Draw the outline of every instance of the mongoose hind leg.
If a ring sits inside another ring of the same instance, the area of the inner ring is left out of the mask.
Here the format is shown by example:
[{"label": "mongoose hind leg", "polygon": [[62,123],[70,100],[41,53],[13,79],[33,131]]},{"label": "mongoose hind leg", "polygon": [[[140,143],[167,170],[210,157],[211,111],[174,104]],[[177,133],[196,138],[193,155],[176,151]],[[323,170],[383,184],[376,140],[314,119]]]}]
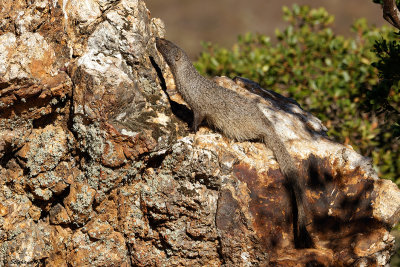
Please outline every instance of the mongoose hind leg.
[{"label": "mongoose hind leg", "polygon": [[194,109],[193,112],[193,121],[191,127],[191,131],[195,133],[197,132],[200,124],[201,124],[205,117],[202,113],[198,112],[197,113]]}]

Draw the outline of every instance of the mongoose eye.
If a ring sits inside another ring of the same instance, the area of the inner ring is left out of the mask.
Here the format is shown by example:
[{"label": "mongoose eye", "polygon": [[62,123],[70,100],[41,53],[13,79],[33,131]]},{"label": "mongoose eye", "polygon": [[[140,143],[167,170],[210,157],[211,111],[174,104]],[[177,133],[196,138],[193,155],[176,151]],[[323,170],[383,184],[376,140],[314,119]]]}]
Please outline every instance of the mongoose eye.
[{"label": "mongoose eye", "polygon": [[180,51],[176,51],[175,56],[175,61],[177,61],[181,58],[182,54]]}]

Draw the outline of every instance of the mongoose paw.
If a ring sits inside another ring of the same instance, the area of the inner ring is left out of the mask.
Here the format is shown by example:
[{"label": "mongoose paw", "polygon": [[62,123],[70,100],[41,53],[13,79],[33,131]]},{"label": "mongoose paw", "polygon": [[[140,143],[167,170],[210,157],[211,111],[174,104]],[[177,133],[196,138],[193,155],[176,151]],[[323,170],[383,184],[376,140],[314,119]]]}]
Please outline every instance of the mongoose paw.
[{"label": "mongoose paw", "polygon": [[192,126],[190,128],[190,132],[192,133],[196,133],[198,130],[199,126],[197,125],[194,124],[196,123],[192,123]]},{"label": "mongoose paw", "polygon": [[193,112],[193,119],[191,127],[191,131],[195,133],[197,132],[200,125],[204,119],[204,115],[201,114],[201,113],[194,111]]}]

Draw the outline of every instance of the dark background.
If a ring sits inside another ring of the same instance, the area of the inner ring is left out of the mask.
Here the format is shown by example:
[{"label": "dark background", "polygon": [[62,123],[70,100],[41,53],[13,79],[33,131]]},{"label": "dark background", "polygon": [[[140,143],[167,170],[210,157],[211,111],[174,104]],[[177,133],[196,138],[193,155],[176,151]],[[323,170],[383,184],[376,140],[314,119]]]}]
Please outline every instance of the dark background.
[{"label": "dark background", "polygon": [[246,1],[234,0],[145,0],[146,4],[151,13],[151,16],[160,18],[166,23],[166,38],[175,42],[185,50],[193,59],[197,56],[201,49],[201,41],[210,41],[229,48],[235,41],[238,35],[248,32],[255,32],[265,34],[273,38],[274,34],[276,28],[283,29],[286,24],[282,18],[282,6],[286,5],[290,7],[295,3],[300,4],[305,4],[315,7],[325,7],[329,13],[335,16],[335,20],[334,29],[336,33],[345,35],[347,36],[351,34],[350,29],[351,24],[357,19],[363,17],[367,18],[369,23],[379,26],[386,24],[382,17],[382,11],[379,5],[372,3],[372,0],[248,0]]}]

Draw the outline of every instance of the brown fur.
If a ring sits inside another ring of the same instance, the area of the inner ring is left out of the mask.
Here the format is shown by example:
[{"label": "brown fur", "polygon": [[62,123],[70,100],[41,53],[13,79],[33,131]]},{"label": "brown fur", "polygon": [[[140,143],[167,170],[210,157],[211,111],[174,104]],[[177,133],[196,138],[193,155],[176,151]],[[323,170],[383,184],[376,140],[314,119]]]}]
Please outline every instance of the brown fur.
[{"label": "brown fur", "polygon": [[263,140],[267,147],[272,149],[282,172],[286,179],[289,190],[293,201],[295,205],[294,211],[294,231],[296,247],[309,247],[313,246],[312,240],[306,229],[306,218],[303,197],[304,192],[303,185],[297,180],[301,178],[292,158],[282,141],[277,135],[271,122],[265,117],[264,113],[260,110],[256,101],[244,97],[233,91],[220,86],[200,75],[192,64],[184,51],[168,40],[157,38],[156,42],[157,48],[169,66],[173,74],[178,91],[191,108],[194,114],[192,129],[197,132],[198,127],[203,120],[220,130],[227,136],[239,141],[250,140]]}]

